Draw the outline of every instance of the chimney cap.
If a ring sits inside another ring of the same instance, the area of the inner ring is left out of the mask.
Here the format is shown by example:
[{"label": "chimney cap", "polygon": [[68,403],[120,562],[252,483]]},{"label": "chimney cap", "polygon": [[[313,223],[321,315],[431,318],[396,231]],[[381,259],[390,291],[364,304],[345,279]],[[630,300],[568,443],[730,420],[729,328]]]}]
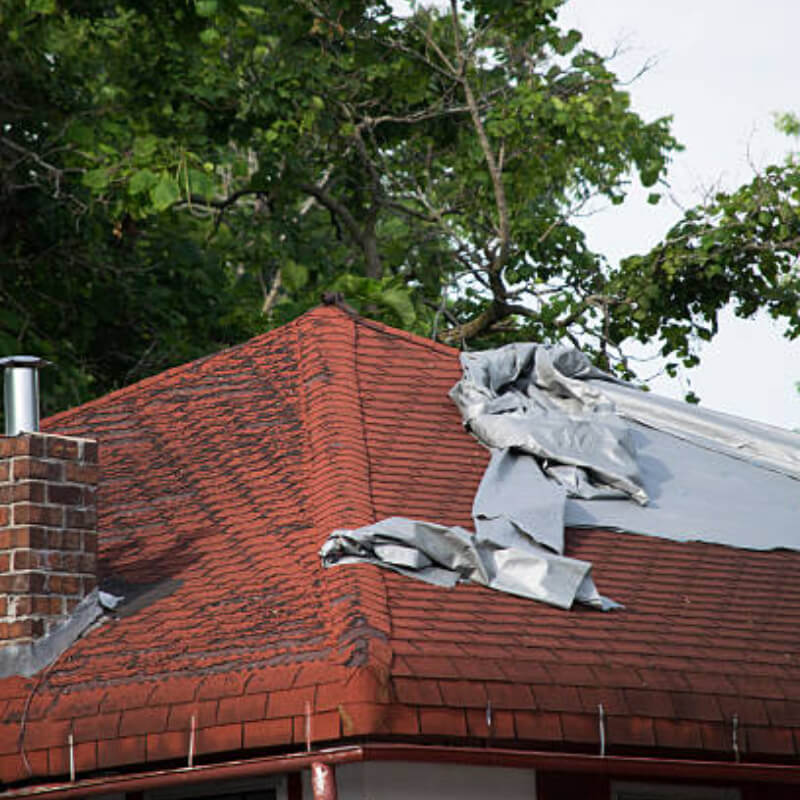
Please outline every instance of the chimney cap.
[{"label": "chimney cap", "polygon": [[0,367],[11,368],[16,367],[39,368],[53,365],[51,362],[37,356],[25,355],[13,355],[0,358]]}]

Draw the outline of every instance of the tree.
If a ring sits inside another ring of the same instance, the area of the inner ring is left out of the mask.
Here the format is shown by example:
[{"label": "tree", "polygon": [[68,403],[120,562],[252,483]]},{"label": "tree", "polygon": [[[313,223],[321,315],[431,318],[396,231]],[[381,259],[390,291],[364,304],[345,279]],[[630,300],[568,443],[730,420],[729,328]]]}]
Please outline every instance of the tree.
[{"label": "tree", "polygon": [[[0,248],[37,287],[40,308],[20,281],[0,278],[0,293],[21,307],[16,318],[0,318],[0,335],[74,366],[72,401],[288,319],[317,302],[321,291],[339,291],[362,312],[454,344],[486,345],[516,338],[571,339],[625,373],[624,340],[663,335],[665,351],[691,361],[691,338],[712,331],[715,312],[731,297],[749,308],[766,286],[770,310],[797,319],[795,283],[776,250],[773,280],[751,259],[724,260],[754,227],[736,228],[738,202],[756,206],[771,196],[770,215],[787,216],[787,247],[797,208],[785,191],[789,168],[732,200],[729,210],[703,209],[670,234],[662,250],[612,267],[587,247],[575,217],[598,195],[622,202],[633,172],[648,187],[664,178],[670,155],[677,147],[665,118],[646,123],[635,113],[606,60],[582,47],[580,33],[558,28],[558,1],[465,0],[441,11],[418,4],[409,16],[398,16],[387,2],[196,0],[192,2],[82,0],[60,9],[53,0],[10,0],[1,22],[12,44],[0,58],[5,87],[0,169],[12,177],[0,201],[13,219],[59,218],[26,238],[0,235]],[[91,295],[98,285],[121,287],[126,309],[117,362],[105,364],[103,328],[90,308],[62,310],[58,340],[51,331],[46,305],[60,296],[59,282],[47,273],[45,242],[84,266],[74,284]],[[763,223],[760,242],[770,248],[778,229]],[[77,315],[79,335],[60,336]],[[693,231],[708,237],[705,251]]]}]

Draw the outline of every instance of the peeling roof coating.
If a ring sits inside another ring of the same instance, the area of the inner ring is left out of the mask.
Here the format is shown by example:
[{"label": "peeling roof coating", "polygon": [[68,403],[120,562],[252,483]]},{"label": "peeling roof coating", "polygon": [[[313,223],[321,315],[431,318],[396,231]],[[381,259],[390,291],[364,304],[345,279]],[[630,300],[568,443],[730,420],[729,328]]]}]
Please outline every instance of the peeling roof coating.
[{"label": "peeling roof coating", "polygon": [[[6,782],[68,775],[67,735],[73,732],[77,774],[186,760],[191,716],[197,718],[196,760],[301,746],[305,739],[304,708],[309,703],[314,743],[358,737],[497,744],[599,752],[598,703],[606,711],[606,752],[731,759],[732,719],[737,714],[742,759],[794,762],[800,754],[800,552],[753,551],[745,561],[736,548],[605,531],[567,530],[565,554],[594,563],[597,583],[627,609],[609,616],[581,610],[571,614],[468,584],[447,591],[366,564],[324,570],[316,554],[329,532],[397,515],[468,527],[473,498],[487,462],[488,453],[465,433],[447,393],[460,374],[456,351],[325,307],[245,344],[170,371],[45,421],[45,430],[99,438],[102,470],[99,516],[101,570],[126,585],[170,585],[170,592],[153,592],[150,601],[88,633],[42,675],[0,680],[0,777]],[[486,705],[491,701],[493,725],[487,729]]]}]

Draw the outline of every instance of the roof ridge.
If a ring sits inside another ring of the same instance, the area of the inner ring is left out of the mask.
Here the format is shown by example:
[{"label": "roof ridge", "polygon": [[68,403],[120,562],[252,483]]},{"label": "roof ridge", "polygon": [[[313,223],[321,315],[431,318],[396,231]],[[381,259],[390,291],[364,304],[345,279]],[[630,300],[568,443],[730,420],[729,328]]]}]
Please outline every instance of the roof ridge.
[{"label": "roof ridge", "polygon": [[283,336],[290,330],[320,316],[334,314],[387,336],[404,340],[412,344],[441,353],[451,353],[458,350],[449,346],[428,339],[418,334],[395,328],[384,323],[366,318],[332,305],[319,305],[284,324],[254,336],[246,340],[161,371],[77,405],[50,415],[42,420],[42,425],[49,429],[63,421],[67,421],[76,414],[84,412],[108,401],[123,399],[160,381],[174,377],[195,368],[207,361],[224,357],[241,349],[258,343],[268,345],[272,338]]},{"label": "roof ridge", "polygon": [[319,308],[315,308],[284,324],[258,334],[246,340],[196,358],[190,361],[179,364],[116,389],[80,404],[55,413],[43,419],[42,424],[50,428],[64,420],[109,401],[123,399],[168,378],[172,378],[196,368],[205,362],[225,357],[237,351],[255,344],[269,344],[271,339],[285,335],[287,328],[293,328],[304,318],[315,313]]},{"label": "roof ridge", "polygon": [[[374,520],[375,510],[372,494],[369,459],[361,403],[357,364],[358,326],[354,316],[337,309],[325,307],[302,317],[293,330],[298,369],[298,391],[304,423],[303,461],[314,527],[327,536],[336,527],[358,527]],[[370,639],[387,640],[390,633],[389,615],[383,574],[376,566],[355,565],[345,569],[326,569],[323,575],[331,620],[342,662],[350,667],[365,666],[371,652]],[[327,343],[324,348],[316,348],[322,338]]]},{"label": "roof ridge", "polygon": [[403,340],[420,347],[441,354],[451,355],[459,352],[457,348],[441,343],[418,334],[391,326],[376,320],[354,314],[349,316],[358,324],[390,337]]}]

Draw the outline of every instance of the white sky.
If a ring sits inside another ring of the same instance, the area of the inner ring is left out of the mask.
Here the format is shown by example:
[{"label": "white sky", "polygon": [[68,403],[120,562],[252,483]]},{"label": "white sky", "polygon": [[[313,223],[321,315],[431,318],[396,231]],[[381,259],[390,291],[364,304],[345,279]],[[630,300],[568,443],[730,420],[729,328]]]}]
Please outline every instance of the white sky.
[{"label": "white sky", "polygon": [[[619,76],[630,78],[649,57],[657,57],[656,65],[630,87],[634,109],[647,119],[667,114],[674,115],[673,131],[687,149],[676,157],[669,177],[674,196],[686,207],[697,203],[707,187],[733,188],[753,175],[748,159],[759,166],[782,160],[792,143],[771,128],[774,111],[800,111],[797,89],[797,39],[800,28],[800,1],[792,0],[569,0],[559,16],[563,26],[579,28],[587,45],[606,54],[621,40],[628,50],[613,63]],[[800,380],[800,341],[790,343],[780,335],[783,327],[763,315],[753,321],[742,321],[725,312],[716,338],[701,350],[701,366],[684,374],[681,382],[662,377],[651,384],[660,393],[682,397],[688,381],[705,406],[788,428],[800,427],[800,397],[793,385]],[[664,200],[656,207],[646,205],[644,190],[634,201],[587,219],[584,226],[591,246],[613,260],[651,248],[680,216],[679,208]]]}]

